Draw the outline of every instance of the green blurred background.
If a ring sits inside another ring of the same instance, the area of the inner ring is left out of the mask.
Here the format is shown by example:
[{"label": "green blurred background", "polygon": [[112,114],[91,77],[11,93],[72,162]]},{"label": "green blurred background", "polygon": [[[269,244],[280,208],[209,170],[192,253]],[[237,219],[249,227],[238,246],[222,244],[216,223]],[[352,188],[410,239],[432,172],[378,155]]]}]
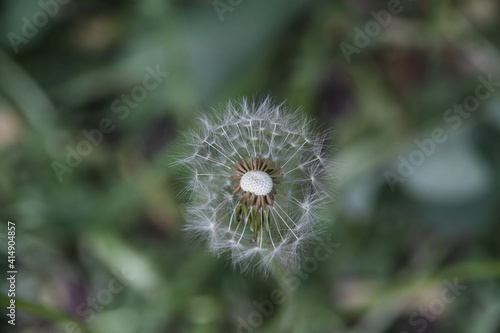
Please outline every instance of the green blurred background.
[{"label": "green blurred background", "polygon": [[[0,0],[0,129],[0,267],[7,272],[7,221],[16,222],[16,327],[6,323],[7,279],[1,278],[2,332],[346,332],[463,332],[486,333],[500,332],[500,83],[500,3],[494,0],[432,1],[350,1],[180,0],[104,1],[54,0],[30,1]],[[181,134],[199,112],[209,113],[229,99],[245,96],[261,98],[269,94],[317,118],[335,133],[335,201],[324,213],[326,229],[321,238],[337,244],[327,257],[314,258],[314,249],[299,276],[262,278],[258,273],[233,271],[228,260],[215,258],[183,234],[182,206],[186,201],[176,195],[184,186],[172,164]],[[286,289],[287,281],[294,281],[292,291]],[[282,291],[282,301],[273,300]]]}]

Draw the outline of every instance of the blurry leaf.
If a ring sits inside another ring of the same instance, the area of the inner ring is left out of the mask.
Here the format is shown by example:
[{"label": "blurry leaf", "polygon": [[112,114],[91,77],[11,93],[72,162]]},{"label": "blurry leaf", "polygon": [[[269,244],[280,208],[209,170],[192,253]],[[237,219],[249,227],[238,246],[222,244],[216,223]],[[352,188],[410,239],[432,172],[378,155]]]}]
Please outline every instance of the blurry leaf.
[{"label": "blurry leaf", "polygon": [[435,151],[432,155],[426,156],[421,150],[420,153],[424,160],[422,166],[415,166],[415,171],[404,184],[405,189],[413,196],[419,200],[436,204],[464,203],[483,198],[492,190],[491,186],[493,182],[493,174],[491,168],[475,152],[473,147],[463,139],[452,141],[447,146],[437,146]]}]

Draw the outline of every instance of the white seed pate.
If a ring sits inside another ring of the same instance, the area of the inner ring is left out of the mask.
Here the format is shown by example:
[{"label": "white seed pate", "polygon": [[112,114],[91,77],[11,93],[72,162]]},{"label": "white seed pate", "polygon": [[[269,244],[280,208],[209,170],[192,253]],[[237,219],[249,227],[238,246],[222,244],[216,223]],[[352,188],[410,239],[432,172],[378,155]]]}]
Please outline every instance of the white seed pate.
[{"label": "white seed pate", "polygon": [[273,187],[273,183],[271,178],[268,173],[261,171],[247,171],[242,177],[240,183],[241,189],[248,192],[252,193],[256,195],[267,195],[272,191]]}]

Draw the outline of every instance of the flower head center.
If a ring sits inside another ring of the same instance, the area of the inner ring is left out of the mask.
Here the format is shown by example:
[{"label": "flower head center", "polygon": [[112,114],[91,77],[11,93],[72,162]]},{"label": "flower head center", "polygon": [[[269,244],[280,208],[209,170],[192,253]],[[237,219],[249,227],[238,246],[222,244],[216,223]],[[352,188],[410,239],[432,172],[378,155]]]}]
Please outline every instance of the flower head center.
[{"label": "flower head center", "polygon": [[277,172],[282,168],[271,168],[272,164],[267,158],[264,162],[260,156],[258,157],[249,157],[249,163],[247,163],[245,159],[241,159],[241,163],[235,163],[235,168],[230,169],[237,174],[230,177],[238,181],[234,186],[235,189],[232,195],[236,195],[239,191],[241,196],[239,203],[241,205],[246,204],[247,200],[250,207],[257,206],[258,211],[259,210],[265,209],[268,205],[273,206],[274,198],[274,194],[277,194],[273,184],[280,184],[280,182],[275,179],[285,175]]},{"label": "flower head center", "polygon": [[243,190],[251,193],[257,195],[267,195],[272,192],[273,187],[273,183],[272,179],[268,173],[261,171],[249,171],[244,174],[241,178],[240,185]]}]

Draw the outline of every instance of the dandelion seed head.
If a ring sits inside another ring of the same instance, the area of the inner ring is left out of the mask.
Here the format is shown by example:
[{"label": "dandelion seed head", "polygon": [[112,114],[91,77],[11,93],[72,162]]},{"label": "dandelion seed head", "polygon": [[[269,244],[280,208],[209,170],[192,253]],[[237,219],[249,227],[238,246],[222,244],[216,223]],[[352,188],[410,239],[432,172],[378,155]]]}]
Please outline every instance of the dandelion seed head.
[{"label": "dandelion seed head", "polygon": [[229,102],[222,111],[214,110],[214,116],[202,115],[199,120],[199,128],[185,133],[185,146],[191,150],[177,161],[191,175],[186,183],[190,202],[186,210],[186,229],[191,235],[205,239],[210,250],[216,255],[230,254],[234,265],[246,270],[255,267],[266,273],[271,266],[277,264],[289,270],[296,269],[304,252],[304,246],[318,235],[318,223],[321,219],[320,209],[331,199],[327,189],[332,178],[332,164],[328,155],[328,136],[314,122],[297,111],[287,110],[282,104],[276,105],[269,97],[259,104],[245,99],[238,102]]},{"label": "dandelion seed head", "polygon": [[241,178],[241,189],[256,195],[267,195],[272,192],[273,184],[272,179],[266,172],[260,171],[249,171],[244,174]]}]

